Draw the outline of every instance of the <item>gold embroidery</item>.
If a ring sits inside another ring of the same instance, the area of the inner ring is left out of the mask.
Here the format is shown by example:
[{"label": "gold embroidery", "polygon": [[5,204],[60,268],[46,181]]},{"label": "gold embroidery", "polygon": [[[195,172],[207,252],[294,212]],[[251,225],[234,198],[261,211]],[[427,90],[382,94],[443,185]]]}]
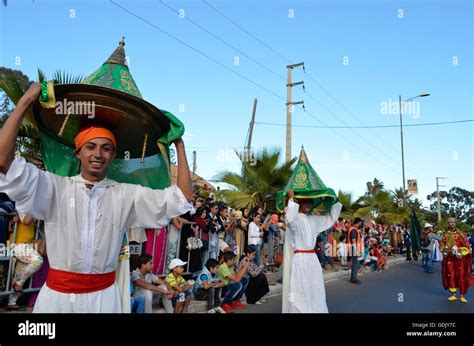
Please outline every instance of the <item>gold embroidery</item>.
[{"label": "gold embroidery", "polygon": [[122,70],[120,72],[121,78],[121,82],[124,87],[123,90],[126,91],[130,92],[132,95],[136,96],[140,94],[136,87],[134,83],[131,79],[131,77],[126,71]]},{"label": "gold embroidery", "polygon": [[306,188],[307,186],[308,180],[306,172],[303,166],[300,166],[298,169],[293,186],[293,188]]}]

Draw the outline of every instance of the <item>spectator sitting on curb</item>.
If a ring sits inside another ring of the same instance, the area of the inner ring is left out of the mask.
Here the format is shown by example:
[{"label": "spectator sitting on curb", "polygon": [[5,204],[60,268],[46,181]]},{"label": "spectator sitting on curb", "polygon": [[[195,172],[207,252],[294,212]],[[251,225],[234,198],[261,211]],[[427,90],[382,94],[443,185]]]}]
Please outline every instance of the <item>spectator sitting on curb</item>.
[{"label": "spectator sitting on curb", "polygon": [[[143,296],[139,296],[133,297],[134,288],[134,284],[132,280],[132,278],[130,278],[130,289],[131,299],[130,297],[131,305],[131,313],[144,313],[145,303],[145,297]],[[132,272],[131,275],[132,277]]]},{"label": "spectator sitting on curb", "polygon": [[327,265],[330,265],[333,270],[334,268],[334,264],[332,259],[325,254],[322,244],[322,239],[318,238],[315,248],[315,251],[319,261],[323,269],[328,270]]},{"label": "spectator sitting on curb", "polygon": [[197,279],[194,286],[193,291],[196,300],[201,301],[207,300],[207,305],[208,313],[226,313],[220,306],[220,296],[221,288],[226,284],[220,280],[218,276],[216,277],[219,271],[219,263],[216,259],[208,259]]},{"label": "spectator sitting on curb", "polygon": [[137,269],[132,272],[132,280],[135,286],[133,296],[135,298],[141,296],[145,296],[145,304],[144,313],[152,313],[153,310],[152,305],[154,295],[158,295],[160,299],[162,299],[165,310],[168,313],[172,313],[173,310],[171,300],[173,294],[170,286],[164,281],[157,276],[151,273],[153,268],[152,256],[143,253],[138,259],[138,264]]},{"label": "spectator sitting on curb", "polygon": [[174,292],[174,297],[173,295],[172,301],[174,305],[174,313],[187,313],[187,311],[193,296],[192,291],[192,285],[181,276],[184,270],[183,266],[188,263],[176,258],[171,261],[169,268],[172,271],[166,276],[165,280],[171,287]]},{"label": "spectator sitting on curb", "polygon": [[219,271],[220,276],[225,284],[222,289],[222,297],[224,298],[221,306],[227,314],[234,312],[234,309],[243,309],[247,306],[239,301],[242,297],[248,284],[248,278],[245,278],[244,275],[248,269],[250,264],[248,260],[242,266],[237,273],[234,272],[235,256],[234,252],[224,252],[223,257],[224,263],[220,266]]}]

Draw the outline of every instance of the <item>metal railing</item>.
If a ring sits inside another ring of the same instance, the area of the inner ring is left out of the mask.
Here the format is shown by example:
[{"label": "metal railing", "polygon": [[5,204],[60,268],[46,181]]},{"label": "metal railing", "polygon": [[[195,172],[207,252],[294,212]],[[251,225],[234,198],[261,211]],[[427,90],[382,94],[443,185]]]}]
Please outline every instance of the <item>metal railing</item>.
[{"label": "metal railing", "polygon": [[[14,275],[14,271],[16,263],[16,260],[13,255],[14,251],[11,251],[7,246],[6,250],[7,252],[7,256],[0,256],[0,261],[9,261],[8,265],[7,278],[5,290],[0,292],[0,296],[8,296],[15,293],[11,288],[11,281]],[[32,274],[29,279],[29,287],[23,290],[24,293],[28,293],[37,292],[41,289],[40,287],[36,288],[32,288],[34,274]],[[34,239],[37,240],[39,235],[41,233],[41,227],[42,223],[40,220],[36,220],[35,225],[35,235]],[[12,244],[16,244],[18,223],[15,223],[14,226],[13,238]],[[18,214],[15,212],[10,213],[0,212],[0,216],[12,217]],[[8,243],[9,235],[7,237],[7,245]],[[10,246],[12,250],[14,246]]]},{"label": "metal railing", "polygon": [[[155,249],[158,229],[155,229],[153,234],[152,259],[152,263],[155,263],[155,255],[163,256],[164,263],[162,272],[155,274],[160,277],[164,277],[168,274],[167,269],[167,261],[169,245],[169,235],[170,229],[169,225],[165,227],[167,234],[166,239],[166,243],[163,254],[156,253]],[[191,251],[198,251],[196,250],[191,250],[187,249],[187,259],[186,270],[181,275],[192,275],[199,272],[201,270],[205,263],[201,263],[201,268],[196,272],[192,272],[188,270],[191,264]],[[176,254],[174,258],[179,258],[180,253],[181,249],[182,237],[183,233],[180,229],[178,238],[176,242]],[[189,222],[182,227],[185,227],[188,225],[191,227],[197,224],[194,222]],[[210,254],[211,247],[212,246],[208,245],[207,254],[206,258],[209,258]],[[199,234],[199,239],[202,239],[202,229],[200,229]],[[143,248],[142,251],[143,254]],[[201,249],[198,250],[201,251]]]}]

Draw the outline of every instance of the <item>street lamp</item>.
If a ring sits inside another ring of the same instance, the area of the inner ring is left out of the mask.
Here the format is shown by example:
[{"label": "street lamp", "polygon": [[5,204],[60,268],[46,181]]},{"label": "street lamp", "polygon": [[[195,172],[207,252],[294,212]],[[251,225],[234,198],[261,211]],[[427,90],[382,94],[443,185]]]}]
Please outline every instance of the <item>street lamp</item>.
[{"label": "street lamp", "polygon": [[405,179],[404,157],[403,131],[402,118],[402,105],[411,101],[417,98],[430,96],[430,94],[428,93],[422,93],[422,94],[409,98],[402,102],[402,98],[400,94],[399,97],[399,102],[400,124],[401,146],[402,163],[402,167],[403,189],[403,208],[406,204],[406,197],[405,190],[406,192]]}]

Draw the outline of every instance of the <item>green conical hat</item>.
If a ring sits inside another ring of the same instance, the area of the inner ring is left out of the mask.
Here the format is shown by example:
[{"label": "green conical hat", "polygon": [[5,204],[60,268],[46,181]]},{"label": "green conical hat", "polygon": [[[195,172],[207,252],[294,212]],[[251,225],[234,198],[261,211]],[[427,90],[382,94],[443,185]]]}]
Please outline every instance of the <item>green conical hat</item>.
[{"label": "green conical hat", "polygon": [[[167,145],[173,140],[182,136],[184,132],[184,126],[179,120],[166,111],[162,111],[150,103],[144,100],[127,66],[124,47],[125,43],[123,38],[115,50],[102,66],[79,84],[62,84],[54,85],[54,97],[57,102],[61,102],[65,105],[58,115],[58,107],[45,108],[38,105],[34,108],[35,118],[40,130],[61,143],[74,148],[74,139],[80,128],[91,125],[108,127],[117,137],[118,154],[128,152],[131,158],[144,157],[161,153],[157,143],[161,142]],[[67,104],[76,105],[81,103],[94,105],[94,114],[78,114],[76,109],[67,117]]]},{"label": "green conical hat", "polygon": [[[169,145],[184,134],[184,125],[172,114],[158,108],[144,100],[136,84],[131,75],[125,59],[124,43],[123,38],[116,49],[102,66],[79,84],[62,84],[44,83],[39,103],[34,104],[33,108],[36,122],[40,131],[42,155],[45,167],[48,171],[61,176],[71,176],[79,173],[79,162],[74,153],[74,139],[79,129],[87,125],[104,126],[113,131],[117,140],[117,156],[108,168],[107,176],[119,182],[138,184],[154,188],[163,188],[170,185],[171,177],[169,158]],[[95,116],[90,118],[74,111],[66,114],[58,114],[58,102],[66,100],[74,102],[93,102],[95,106]]]},{"label": "green conical hat", "polygon": [[337,197],[333,189],[327,188],[309,162],[307,156],[303,147],[302,146],[298,162],[288,183],[285,190],[279,192],[277,196],[277,207],[281,210],[283,210],[286,202],[286,195],[288,190],[293,189],[295,194],[294,199],[313,199],[313,208],[322,203],[329,210],[332,205],[337,202]]},{"label": "green conical hat", "polygon": [[126,57],[124,48],[125,43],[123,38],[119,43],[119,45],[103,65],[88,77],[84,79],[81,83],[102,86],[122,91],[139,98],[143,98],[130,72],[126,63]]}]

